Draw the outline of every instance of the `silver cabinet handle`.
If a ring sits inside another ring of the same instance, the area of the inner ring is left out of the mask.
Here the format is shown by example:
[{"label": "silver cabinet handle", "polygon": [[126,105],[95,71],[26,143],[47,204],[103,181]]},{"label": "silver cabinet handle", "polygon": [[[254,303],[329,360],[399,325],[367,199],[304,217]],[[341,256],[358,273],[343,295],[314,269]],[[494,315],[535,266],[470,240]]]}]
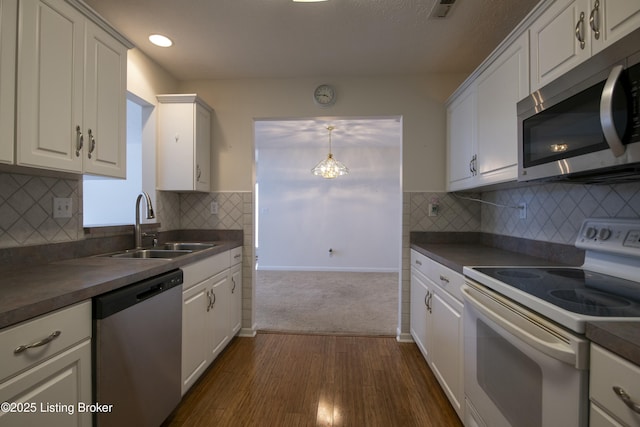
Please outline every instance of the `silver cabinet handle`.
[{"label": "silver cabinet handle", "polygon": [[617,86],[623,70],[623,65],[615,65],[612,69],[602,91],[600,107],[600,120],[603,133],[606,141],[615,157],[619,157],[623,155],[626,149],[619,136],[615,125],[613,107],[615,90]]},{"label": "silver cabinet handle", "polygon": [[198,163],[196,166],[196,180],[199,182],[201,175],[201,169]]},{"label": "silver cabinet handle", "polygon": [[213,309],[216,302],[216,296],[214,292],[213,291],[212,289],[211,294],[212,294],[212,298],[211,309]]},{"label": "silver cabinet handle", "polygon": [[428,291],[425,295],[424,301],[425,305],[427,307],[427,311],[429,308],[428,301],[429,293]]},{"label": "silver cabinet handle", "polygon": [[211,309],[212,303],[211,295],[211,291],[207,291],[206,293],[208,300],[207,308],[206,310],[208,313]]},{"label": "silver cabinet handle", "polygon": [[55,339],[61,335],[61,331],[55,331],[47,337],[43,339],[27,345],[23,345],[19,346],[14,350],[14,354],[18,354],[23,352],[31,348],[34,348],[46,345],[47,344]]},{"label": "silver cabinet handle", "polygon": [[428,305],[429,314],[430,313],[432,313],[432,302],[433,292],[429,292]]},{"label": "silver cabinet handle", "polygon": [[79,125],[76,128],[76,156],[79,157],[80,155],[80,150],[82,149],[83,145],[83,138],[84,138]]},{"label": "silver cabinet handle", "polygon": [[629,408],[633,411],[640,414],[640,404],[634,402],[631,398],[621,387],[617,386],[613,386],[612,388],[614,392],[623,402]]},{"label": "silver cabinet handle", "polygon": [[241,254],[236,254],[235,256],[234,254],[234,259],[237,259],[241,257]]},{"label": "silver cabinet handle", "polygon": [[232,293],[234,293],[235,292],[236,284],[235,280],[232,276],[231,281],[232,279],[233,286],[231,292]]},{"label": "silver cabinet handle", "polygon": [[95,150],[96,142],[91,129],[88,129],[88,133],[90,144],[88,154],[88,158],[91,159],[93,151]]},{"label": "silver cabinet handle", "polygon": [[577,39],[580,43],[580,48],[583,49],[585,48],[584,26],[584,22],[585,16],[584,12],[581,12],[579,21],[578,22],[575,29],[575,35]]},{"label": "silver cabinet handle", "polygon": [[594,36],[596,40],[600,37],[599,23],[600,17],[599,9],[600,3],[599,5],[599,0],[596,0],[593,8],[590,14],[589,22],[592,30],[594,32]]},{"label": "silver cabinet handle", "polygon": [[441,281],[447,283],[447,285],[450,281],[446,276],[440,275],[440,279]]},{"label": "silver cabinet handle", "polygon": [[422,266],[422,262],[419,260],[415,260],[415,264],[418,264],[416,265]]}]

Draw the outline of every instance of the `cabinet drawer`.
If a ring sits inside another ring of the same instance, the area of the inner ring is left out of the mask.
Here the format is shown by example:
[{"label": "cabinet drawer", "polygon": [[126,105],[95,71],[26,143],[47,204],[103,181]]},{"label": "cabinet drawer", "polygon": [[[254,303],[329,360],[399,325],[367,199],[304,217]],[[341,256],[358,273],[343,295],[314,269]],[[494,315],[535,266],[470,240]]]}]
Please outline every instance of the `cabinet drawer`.
[{"label": "cabinet drawer", "polygon": [[242,248],[241,246],[230,250],[230,258],[231,266],[238,264],[242,262]]},{"label": "cabinet drawer", "polygon": [[208,278],[221,272],[230,267],[231,264],[230,251],[227,251],[195,262],[182,267],[184,277],[183,290],[186,290]]},{"label": "cabinet drawer", "polygon": [[428,267],[429,265],[427,257],[414,250],[411,250],[411,266],[415,268],[419,271],[426,276],[428,273]]},{"label": "cabinet drawer", "polygon": [[411,250],[411,265],[423,274],[434,283],[446,291],[461,302],[462,300],[462,296],[461,287],[464,282],[464,276],[422,254],[414,250]]},{"label": "cabinet drawer", "polygon": [[617,386],[622,388],[636,404],[640,404],[640,367],[592,343],[591,352],[590,398],[612,415],[627,425],[632,426],[640,426],[640,414],[635,412],[628,408],[619,396],[614,393],[613,387]]},{"label": "cabinet drawer", "polygon": [[464,276],[437,262],[431,259],[427,258],[427,263],[429,272],[427,275],[432,281],[450,294],[459,301],[463,301],[461,287],[464,283]]},{"label": "cabinet drawer", "polygon": [[[0,332],[0,382],[46,359],[84,339],[91,337],[92,325],[92,312],[91,301],[86,301],[8,328]],[[61,333],[46,344],[16,352],[19,347],[33,344],[52,336],[57,330]]]}]

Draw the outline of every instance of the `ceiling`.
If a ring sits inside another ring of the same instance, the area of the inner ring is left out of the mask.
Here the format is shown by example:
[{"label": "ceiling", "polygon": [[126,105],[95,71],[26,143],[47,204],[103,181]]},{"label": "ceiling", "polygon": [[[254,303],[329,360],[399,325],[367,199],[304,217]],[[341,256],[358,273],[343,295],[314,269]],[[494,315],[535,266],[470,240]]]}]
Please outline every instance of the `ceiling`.
[{"label": "ceiling", "polygon": [[[332,0],[316,3],[298,3],[286,0],[84,0],[94,9],[149,56],[179,80],[320,77],[372,77],[434,73],[471,73],[532,9],[539,0],[458,0],[446,19],[429,18],[435,0]],[[172,48],[161,48],[151,45],[147,38],[151,33],[163,33],[174,40]]]}]

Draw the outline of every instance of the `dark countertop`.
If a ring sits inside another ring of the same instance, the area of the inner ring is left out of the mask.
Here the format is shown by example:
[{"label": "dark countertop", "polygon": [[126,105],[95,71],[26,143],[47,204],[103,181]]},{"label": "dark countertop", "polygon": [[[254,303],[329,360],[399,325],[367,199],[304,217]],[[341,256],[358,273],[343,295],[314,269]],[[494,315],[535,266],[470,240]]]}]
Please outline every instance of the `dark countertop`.
[{"label": "dark countertop", "polygon": [[635,364],[640,366],[640,322],[592,322],[587,324],[586,331],[586,337],[593,342],[613,352]]},{"label": "dark countertop", "polygon": [[216,241],[216,246],[172,259],[134,259],[93,256],[15,268],[2,268],[2,279],[0,285],[0,329],[113,290],[180,267],[198,260],[242,246],[242,241],[228,240],[230,241]]},{"label": "dark countertop", "polygon": [[411,248],[461,274],[463,274],[463,266],[532,266],[567,265],[559,262],[553,262],[537,257],[475,243],[470,244],[464,243],[412,243]]},{"label": "dark countertop", "polygon": [[[554,262],[541,258],[485,245],[481,243],[412,243],[411,248],[461,274],[463,273],[463,266],[480,266],[503,265],[517,266],[556,265],[571,265],[571,263]],[[598,344],[612,352],[640,366],[640,322],[589,322],[586,326],[586,337],[593,342]],[[579,265],[574,262],[574,266]]]}]

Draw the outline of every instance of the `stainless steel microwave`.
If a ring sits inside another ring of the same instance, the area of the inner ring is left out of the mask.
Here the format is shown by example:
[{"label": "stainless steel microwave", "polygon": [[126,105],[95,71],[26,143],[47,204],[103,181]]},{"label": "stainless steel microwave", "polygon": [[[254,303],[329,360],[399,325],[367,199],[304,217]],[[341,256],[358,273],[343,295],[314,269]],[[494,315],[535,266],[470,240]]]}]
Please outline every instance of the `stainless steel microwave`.
[{"label": "stainless steel microwave", "polygon": [[518,120],[518,181],[561,179],[603,183],[640,180],[640,28],[516,104]]}]

